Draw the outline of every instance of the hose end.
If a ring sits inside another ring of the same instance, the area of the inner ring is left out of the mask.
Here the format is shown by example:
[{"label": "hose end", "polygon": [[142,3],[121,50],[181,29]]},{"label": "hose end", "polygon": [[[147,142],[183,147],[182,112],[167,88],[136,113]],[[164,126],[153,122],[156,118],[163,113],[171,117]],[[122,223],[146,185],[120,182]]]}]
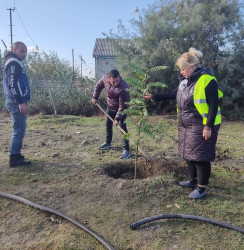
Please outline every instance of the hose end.
[{"label": "hose end", "polygon": [[131,225],[130,223],[130,227],[133,231],[134,230],[139,226],[138,223],[132,223]]}]

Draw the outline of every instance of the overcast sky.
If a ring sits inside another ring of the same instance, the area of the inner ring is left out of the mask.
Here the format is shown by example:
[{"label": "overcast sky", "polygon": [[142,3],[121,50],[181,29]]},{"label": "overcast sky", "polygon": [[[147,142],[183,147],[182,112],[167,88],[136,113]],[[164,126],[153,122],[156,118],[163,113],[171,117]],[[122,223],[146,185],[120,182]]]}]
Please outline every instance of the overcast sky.
[{"label": "overcast sky", "polygon": [[[154,0],[37,0],[0,0],[0,37],[10,49],[11,44],[10,33],[10,10],[6,10],[15,7],[15,11],[11,11],[12,15],[12,20],[13,42],[18,41],[22,41],[29,47],[33,47],[38,46],[40,50],[47,52],[53,51],[57,52],[60,58],[65,58],[72,62],[72,49],[74,49],[75,64],[80,65],[79,54],[84,59],[86,63],[83,67],[83,73],[88,76],[94,75],[94,66],[95,60],[92,55],[93,50],[96,38],[104,38],[101,32],[108,33],[111,29],[116,32],[119,18],[124,23],[127,28],[130,28],[129,20],[138,18],[138,12],[134,11],[138,8],[140,12],[143,9],[147,9],[149,5],[154,3]],[[4,46],[0,40],[0,48],[3,52]]]}]

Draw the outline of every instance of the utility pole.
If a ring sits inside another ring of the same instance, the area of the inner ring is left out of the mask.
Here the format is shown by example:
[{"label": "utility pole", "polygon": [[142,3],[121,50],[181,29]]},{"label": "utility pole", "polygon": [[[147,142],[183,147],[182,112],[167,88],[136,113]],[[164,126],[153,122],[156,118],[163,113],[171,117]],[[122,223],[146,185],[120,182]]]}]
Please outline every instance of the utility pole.
[{"label": "utility pole", "polygon": [[75,78],[74,73],[74,49],[72,49],[72,63],[73,73],[72,80],[73,82]]},{"label": "utility pole", "polygon": [[80,68],[81,72],[80,74],[81,76],[82,79],[82,64],[83,58],[82,60],[82,55],[80,56],[81,62],[81,70]]},{"label": "utility pole", "polygon": [[83,60],[82,55],[79,56],[79,57],[81,61],[81,63],[80,74],[82,79],[83,71],[82,73],[83,63],[87,63]]},{"label": "utility pole", "polygon": [[11,44],[11,52],[13,49],[13,41],[12,28],[13,24],[12,26],[12,11],[15,11],[15,8],[11,9],[13,8],[8,8],[10,9],[6,9],[10,11],[10,30]]}]

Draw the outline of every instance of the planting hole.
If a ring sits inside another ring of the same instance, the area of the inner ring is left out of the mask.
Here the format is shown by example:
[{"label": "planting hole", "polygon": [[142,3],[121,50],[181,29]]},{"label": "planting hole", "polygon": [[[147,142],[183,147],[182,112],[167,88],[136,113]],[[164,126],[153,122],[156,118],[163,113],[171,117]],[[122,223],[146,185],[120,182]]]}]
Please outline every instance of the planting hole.
[{"label": "planting hole", "polygon": [[[167,172],[168,173],[173,171],[176,175],[180,174],[184,174],[188,173],[186,168],[182,162],[173,161],[164,159],[164,160],[156,163],[152,163],[147,161],[143,158],[138,161],[136,172],[136,179],[144,179],[150,177],[158,176],[159,175]],[[101,169],[102,174],[106,175],[115,179],[127,179],[129,180],[134,179],[135,169],[135,165],[134,161],[128,160],[129,161],[122,162],[118,162],[106,164],[105,166],[102,166],[102,171]]]}]

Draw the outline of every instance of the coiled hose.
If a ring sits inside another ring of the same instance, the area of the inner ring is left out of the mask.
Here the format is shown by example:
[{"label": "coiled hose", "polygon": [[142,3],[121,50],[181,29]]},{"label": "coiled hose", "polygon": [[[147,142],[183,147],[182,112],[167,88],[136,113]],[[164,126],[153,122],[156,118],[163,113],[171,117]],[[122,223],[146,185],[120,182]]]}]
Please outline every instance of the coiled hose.
[{"label": "coiled hose", "polygon": [[108,249],[110,250],[114,250],[114,248],[100,236],[93,231],[82,224],[73,218],[62,213],[56,210],[46,207],[40,205],[32,202],[21,197],[9,194],[2,192],[0,192],[0,196],[3,197],[18,201],[31,206],[42,211],[57,215],[63,218],[77,226],[93,237],[97,239],[98,241],[99,242]]},{"label": "coiled hose", "polygon": [[244,233],[244,228],[239,227],[223,222],[212,219],[199,216],[192,215],[178,214],[161,214],[163,215],[159,215],[151,217],[145,218],[136,222],[132,223],[129,227],[133,230],[142,225],[156,220],[163,219],[172,219],[176,218],[183,219],[196,220],[205,222],[220,226],[235,230],[239,232]]}]

